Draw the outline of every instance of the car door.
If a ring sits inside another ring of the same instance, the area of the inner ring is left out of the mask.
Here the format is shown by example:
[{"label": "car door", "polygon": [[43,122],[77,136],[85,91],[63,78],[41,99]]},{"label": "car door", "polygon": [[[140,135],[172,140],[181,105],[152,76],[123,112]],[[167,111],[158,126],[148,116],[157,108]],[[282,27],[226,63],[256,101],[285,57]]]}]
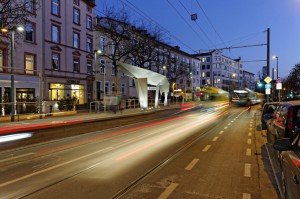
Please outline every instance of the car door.
[{"label": "car door", "polygon": [[277,138],[284,138],[285,136],[285,132],[286,128],[285,128],[287,112],[288,110],[288,106],[286,105],[281,105],[281,106],[276,115],[276,119],[274,120],[275,128],[275,133],[277,134]]},{"label": "car door", "polygon": [[300,136],[297,136],[297,140],[298,140],[295,144],[295,145],[291,151],[286,151],[282,153],[282,167],[284,175],[286,186],[286,193],[289,199],[300,199],[300,140]]}]

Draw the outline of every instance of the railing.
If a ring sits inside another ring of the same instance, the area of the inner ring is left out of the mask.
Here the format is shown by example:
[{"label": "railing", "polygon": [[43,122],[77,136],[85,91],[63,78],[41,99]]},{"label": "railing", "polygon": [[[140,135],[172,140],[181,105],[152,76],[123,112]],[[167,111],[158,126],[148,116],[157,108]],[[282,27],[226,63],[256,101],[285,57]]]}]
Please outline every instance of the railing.
[{"label": "railing", "polygon": [[[112,109],[114,105],[111,105],[107,100],[106,103],[103,103],[103,101],[92,101],[94,102],[90,102],[90,112],[98,112],[103,111],[112,110]],[[138,99],[125,99],[124,101],[125,109],[131,109],[140,108],[139,101]]]}]

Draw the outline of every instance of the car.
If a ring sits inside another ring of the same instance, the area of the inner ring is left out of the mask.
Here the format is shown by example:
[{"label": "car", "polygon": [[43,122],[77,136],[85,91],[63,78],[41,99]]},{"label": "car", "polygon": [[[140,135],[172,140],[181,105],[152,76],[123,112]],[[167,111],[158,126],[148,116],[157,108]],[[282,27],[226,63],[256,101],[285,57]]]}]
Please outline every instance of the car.
[{"label": "car", "polygon": [[279,102],[271,102],[269,103],[265,103],[262,108],[261,121],[261,126],[263,130],[267,129],[267,123],[269,119],[273,118],[273,114],[279,104]]},{"label": "car", "polygon": [[281,102],[280,102],[275,111],[274,110],[273,118],[270,119],[267,123],[267,133],[268,137],[273,137],[273,138],[269,140],[274,140],[282,138],[288,138],[293,139],[297,133],[298,132],[300,131],[300,100],[295,101]]},{"label": "car", "polygon": [[293,141],[289,138],[283,138],[276,140],[275,141],[273,146],[275,150],[277,150],[281,152],[280,158],[281,168],[281,178],[282,198],[287,199],[300,199],[300,134],[299,132]]}]

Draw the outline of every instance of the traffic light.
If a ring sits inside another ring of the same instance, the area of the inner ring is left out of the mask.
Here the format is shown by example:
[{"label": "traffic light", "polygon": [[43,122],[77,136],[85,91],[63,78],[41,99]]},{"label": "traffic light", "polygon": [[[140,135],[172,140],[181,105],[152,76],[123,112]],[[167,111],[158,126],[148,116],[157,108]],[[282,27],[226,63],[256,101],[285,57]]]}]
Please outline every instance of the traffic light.
[{"label": "traffic light", "polygon": [[258,86],[259,88],[263,87],[263,83],[259,82],[258,81]]}]

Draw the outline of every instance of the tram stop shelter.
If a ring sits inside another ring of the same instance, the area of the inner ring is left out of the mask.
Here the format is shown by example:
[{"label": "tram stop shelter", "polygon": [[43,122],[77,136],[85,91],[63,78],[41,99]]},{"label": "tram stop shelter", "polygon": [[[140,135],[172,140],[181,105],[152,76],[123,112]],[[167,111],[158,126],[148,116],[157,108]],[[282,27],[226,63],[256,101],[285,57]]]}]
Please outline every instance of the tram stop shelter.
[{"label": "tram stop shelter", "polygon": [[[159,107],[158,106],[159,96],[159,90],[162,94],[164,92],[166,96],[168,96],[167,95],[169,91],[169,83],[166,77],[165,76],[155,72],[135,66],[121,62],[116,63],[118,64],[120,69],[125,75],[130,77],[134,79],[135,84],[141,109],[148,109],[148,85],[154,86],[156,88],[155,91],[155,108]],[[166,97],[165,98],[164,103],[165,107],[167,104],[167,97]]]}]

